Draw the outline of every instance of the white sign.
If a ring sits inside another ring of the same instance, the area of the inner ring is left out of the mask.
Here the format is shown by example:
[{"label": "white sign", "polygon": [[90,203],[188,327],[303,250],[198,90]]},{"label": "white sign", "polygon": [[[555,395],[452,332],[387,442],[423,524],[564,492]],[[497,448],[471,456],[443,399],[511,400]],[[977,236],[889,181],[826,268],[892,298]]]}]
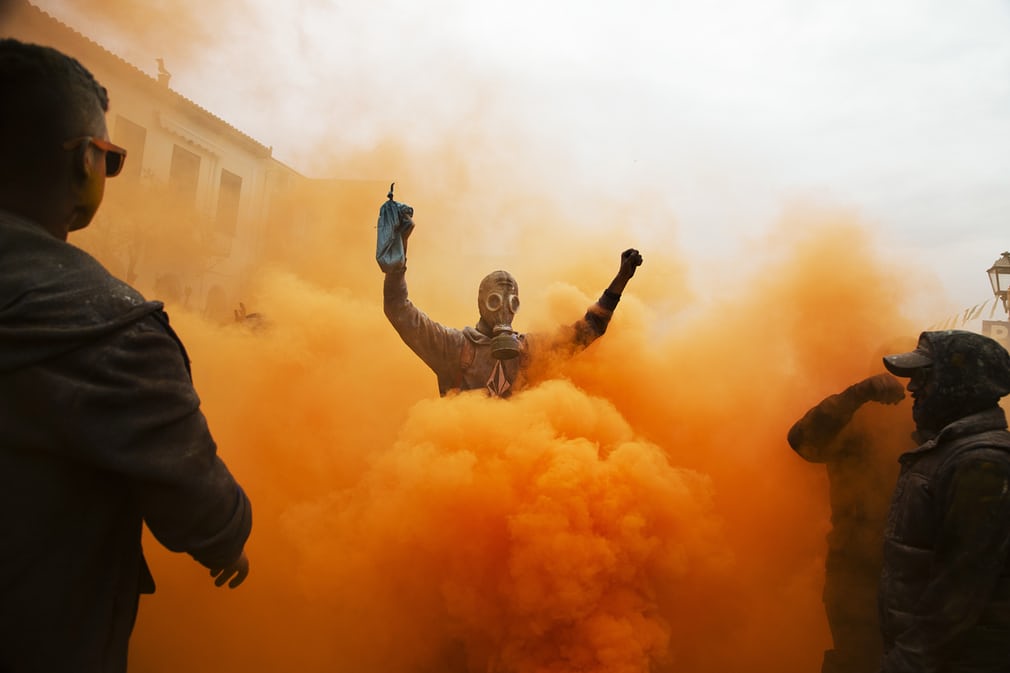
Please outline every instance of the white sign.
[{"label": "white sign", "polygon": [[982,334],[991,338],[999,342],[1006,347],[1010,348],[1010,322],[1006,321],[996,321],[982,320]]}]

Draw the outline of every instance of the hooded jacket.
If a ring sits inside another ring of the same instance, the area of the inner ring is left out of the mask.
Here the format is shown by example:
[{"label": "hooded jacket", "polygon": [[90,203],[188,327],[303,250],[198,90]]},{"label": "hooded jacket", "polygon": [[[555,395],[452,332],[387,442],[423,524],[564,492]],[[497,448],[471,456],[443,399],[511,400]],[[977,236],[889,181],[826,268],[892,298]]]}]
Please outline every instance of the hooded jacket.
[{"label": "hooded jacket", "polygon": [[384,313],[401,338],[436,374],[440,396],[445,396],[450,390],[469,390],[485,388],[491,396],[507,397],[527,384],[526,373],[533,359],[560,350],[570,353],[584,348],[605,333],[620,297],[606,290],[599,300],[590,306],[582,319],[552,337],[517,334],[520,356],[506,360],[498,360],[491,353],[491,336],[469,326],[461,330],[447,327],[431,319],[409,300],[404,269],[386,273],[384,281]]},{"label": "hooded jacket", "polygon": [[239,557],[251,528],[251,507],[244,493],[218,456],[191,382],[188,359],[159,302],[149,302],[81,250],[6,212],[0,214],[0,481],[0,672],[125,672],[127,647],[140,593],[155,590],[140,547],[144,521],[159,542],[174,551],[184,551],[209,568],[223,567]]},{"label": "hooded jacket", "polygon": [[885,531],[884,562],[880,590],[881,620],[885,652],[882,673],[996,673],[1010,670],[1010,435],[1003,410],[996,407],[959,419],[945,427],[936,437],[900,457],[901,472],[892,500]]}]

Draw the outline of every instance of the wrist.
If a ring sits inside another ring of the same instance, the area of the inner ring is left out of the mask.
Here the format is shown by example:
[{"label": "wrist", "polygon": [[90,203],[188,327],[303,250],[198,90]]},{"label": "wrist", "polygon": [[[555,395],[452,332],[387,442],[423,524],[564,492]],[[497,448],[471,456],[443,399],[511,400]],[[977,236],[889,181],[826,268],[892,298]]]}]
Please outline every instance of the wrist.
[{"label": "wrist", "polygon": [[865,403],[871,400],[871,396],[872,389],[866,381],[861,381],[848,387],[845,392],[845,397],[856,407],[860,406]]},{"label": "wrist", "polygon": [[612,290],[609,288],[603,291],[598,303],[607,310],[612,311],[615,309],[621,298],[621,294]]}]

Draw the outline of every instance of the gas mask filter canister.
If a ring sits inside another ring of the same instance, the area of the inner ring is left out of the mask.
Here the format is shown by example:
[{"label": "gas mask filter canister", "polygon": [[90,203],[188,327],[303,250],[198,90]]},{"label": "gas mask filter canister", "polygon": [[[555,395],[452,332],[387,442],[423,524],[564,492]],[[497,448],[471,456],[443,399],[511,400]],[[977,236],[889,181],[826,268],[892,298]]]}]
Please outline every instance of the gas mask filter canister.
[{"label": "gas mask filter canister", "polygon": [[500,360],[512,359],[519,355],[519,344],[517,336],[511,326],[511,318],[519,309],[519,297],[514,294],[503,295],[499,292],[491,292],[486,296],[484,304],[489,314],[499,318],[493,326],[494,335],[491,340],[491,352],[493,357]]}]

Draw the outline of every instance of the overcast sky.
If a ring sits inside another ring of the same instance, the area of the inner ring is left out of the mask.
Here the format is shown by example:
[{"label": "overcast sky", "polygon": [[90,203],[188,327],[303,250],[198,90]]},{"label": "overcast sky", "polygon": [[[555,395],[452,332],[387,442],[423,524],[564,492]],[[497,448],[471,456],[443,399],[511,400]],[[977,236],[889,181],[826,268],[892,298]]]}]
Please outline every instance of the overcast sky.
[{"label": "overcast sky", "polygon": [[1005,0],[846,0],[720,0],[688,3],[677,0],[291,0],[205,0],[33,0],[39,5],[154,75],[156,57],[164,57],[176,89],[273,149],[277,157],[313,177],[354,177],[329,175],[321,146],[361,150],[393,134],[422,145],[461,131],[509,129],[499,159],[520,174],[540,167],[573,199],[586,192],[654,193],[677,218],[676,244],[702,261],[736,249],[771,226],[786,204],[799,199],[852,210],[876,228],[881,246],[909,261],[933,268],[948,296],[939,300],[947,307],[966,307],[991,297],[984,270],[1010,245],[1010,3]]}]

